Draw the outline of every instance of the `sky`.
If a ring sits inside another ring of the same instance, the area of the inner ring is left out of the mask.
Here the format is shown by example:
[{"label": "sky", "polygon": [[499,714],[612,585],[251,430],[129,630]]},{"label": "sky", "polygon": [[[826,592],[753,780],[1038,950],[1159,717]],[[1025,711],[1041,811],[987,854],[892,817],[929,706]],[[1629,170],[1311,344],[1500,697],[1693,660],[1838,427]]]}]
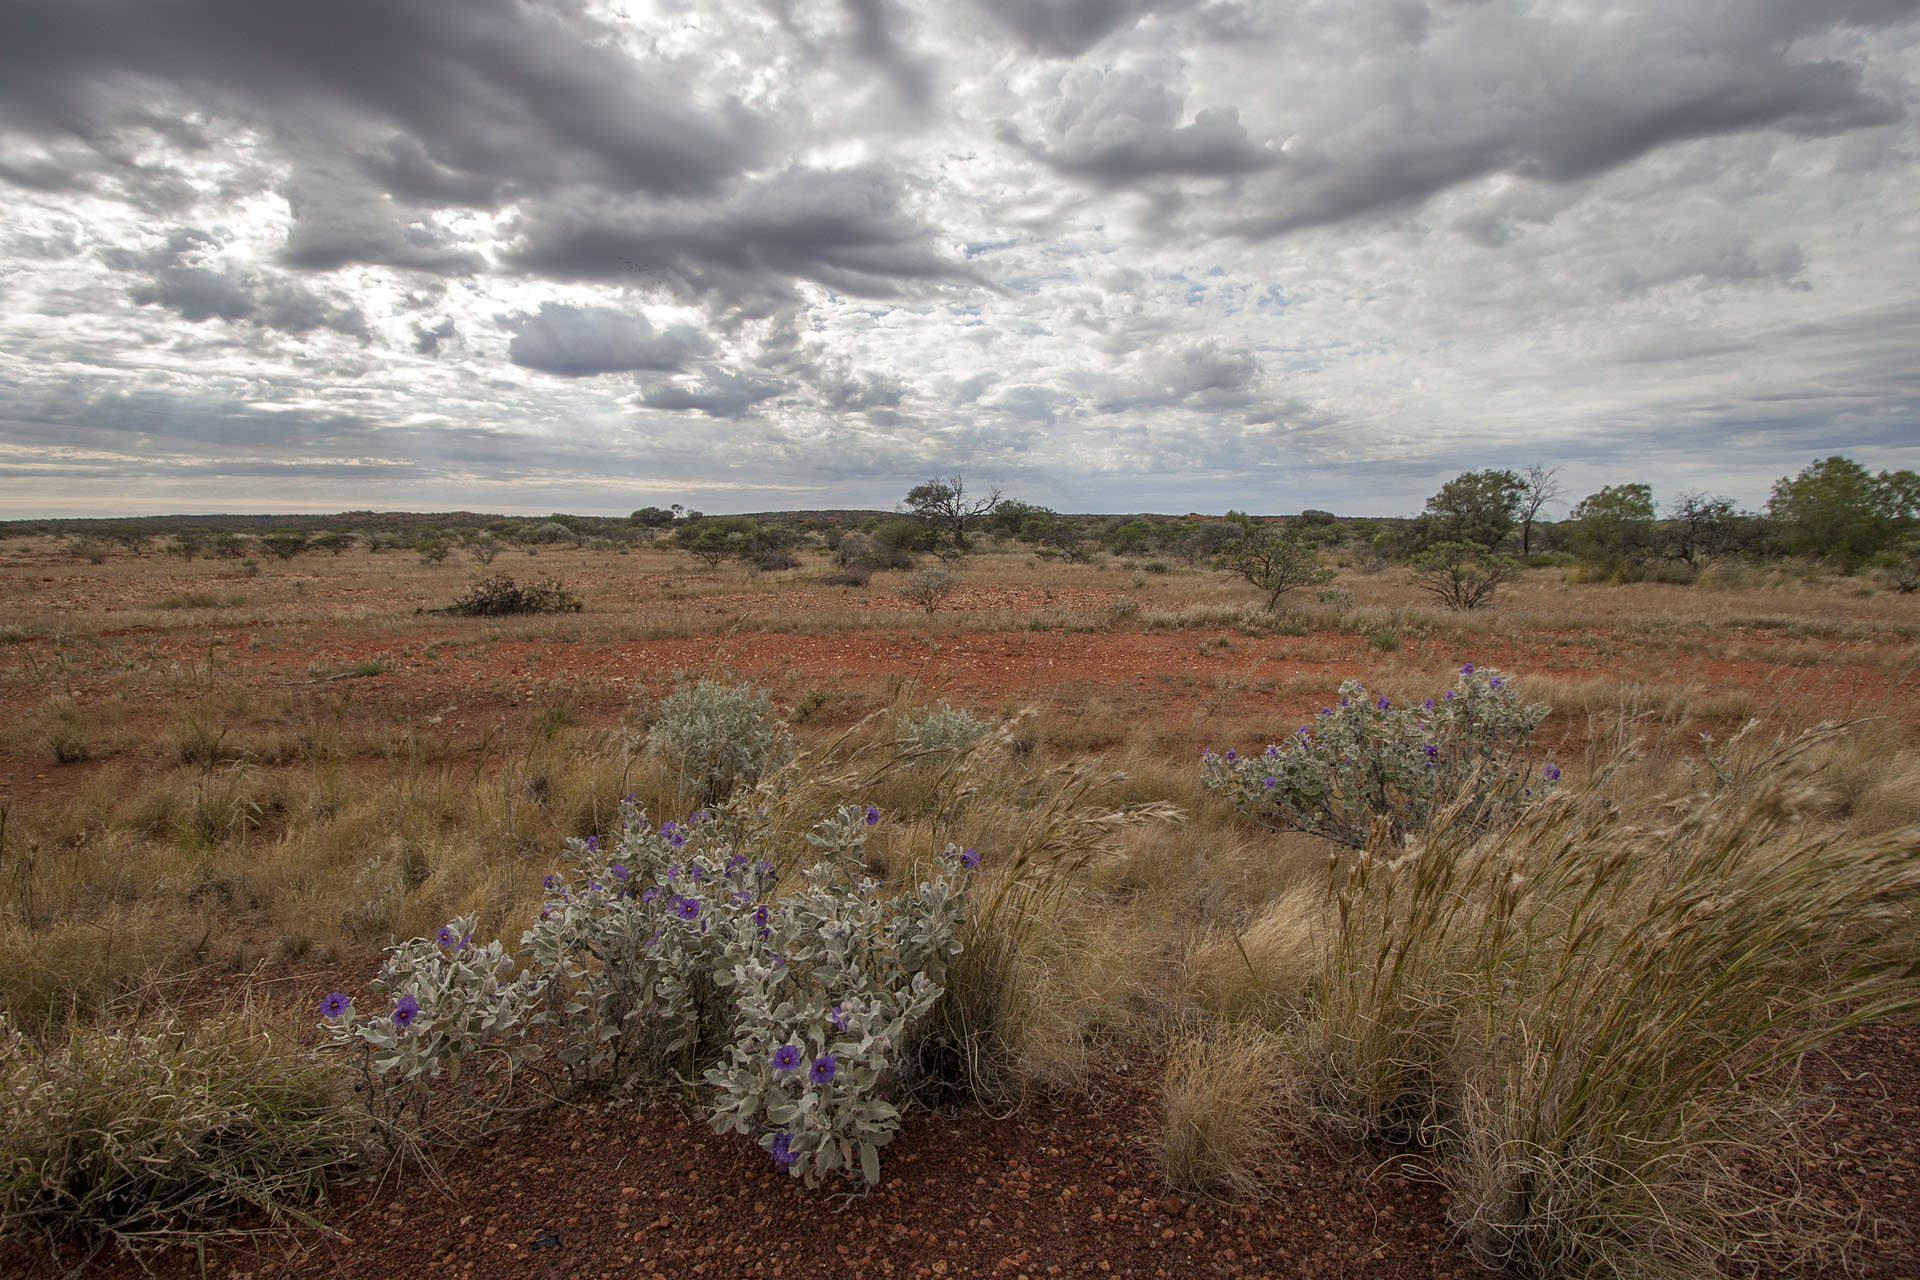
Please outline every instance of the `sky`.
[{"label": "sky", "polygon": [[1658,503],[1700,489],[1759,507],[1775,480],[1836,452],[1876,469],[1920,466],[1920,0],[701,0],[325,0],[5,0],[0,5],[0,516],[451,509],[612,514],[677,503],[711,512],[894,505],[935,476],[1064,511],[1409,514],[1457,472],[1545,463],[1573,501],[1608,484],[1651,483]]}]

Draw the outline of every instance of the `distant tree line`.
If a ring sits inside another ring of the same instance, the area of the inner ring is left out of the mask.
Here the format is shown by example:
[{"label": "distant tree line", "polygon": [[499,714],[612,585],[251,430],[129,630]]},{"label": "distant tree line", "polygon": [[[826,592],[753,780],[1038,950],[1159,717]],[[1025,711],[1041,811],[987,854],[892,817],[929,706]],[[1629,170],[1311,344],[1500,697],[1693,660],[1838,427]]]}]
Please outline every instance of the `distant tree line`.
[{"label": "distant tree line", "polygon": [[1073,515],[1005,496],[997,489],[972,493],[961,475],[941,476],[912,487],[893,512],[821,511],[714,517],[681,505],[644,507],[623,518],[555,514],[532,518],[357,512],[321,517],[194,517],[10,522],[3,533],[63,535],[90,560],[118,553],[283,561],[310,554],[409,552],[432,564],[458,557],[488,564],[505,550],[532,555],[556,546],[619,552],[658,542],[711,566],[734,561],[754,572],[797,570],[804,550],[827,553],[831,581],[863,586],[875,572],[912,569],[926,555],[952,564],[982,549],[1020,549],[1031,556],[1077,562],[1115,556],[1150,571],[1205,566],[1242,577],[1261,591],[1270,608],[1288,591],[1324,582],[1323,554],[1361,572],[1410,565],[1420,585],[1454,607],[1473,607],[1527,565],[1562,567],[1578,581],[1691,581],[1713,568],[1796,558],[1848,575],[1870,570],[1898,591],[1920,590],[1920,477],[1910,470],[1871,472],[1848,458],[1833,455],[1777,482],[1762,510],[1745,510],[1728,497],[1694,489],[1669,496],[1662,506],[1648,483],[1613,484],[1573,501],[1562,520],[1546,514],[1567,498],[1556,468],[1545,465],[1464,472],[1445,482],[1412,518],[1343,518],[1322,509],[1260,519],[1235,510],[1221,515]]}]

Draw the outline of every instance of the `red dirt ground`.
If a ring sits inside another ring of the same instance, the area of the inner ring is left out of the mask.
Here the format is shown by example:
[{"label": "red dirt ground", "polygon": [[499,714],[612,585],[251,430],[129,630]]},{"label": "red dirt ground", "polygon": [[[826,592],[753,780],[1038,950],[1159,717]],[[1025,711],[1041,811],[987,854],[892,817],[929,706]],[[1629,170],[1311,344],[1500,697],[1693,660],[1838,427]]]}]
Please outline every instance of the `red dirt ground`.
[{"label": "red dirt ground", "polygon": [[[1301,1148],[1276,1153],[1267,1199],[1229,1205],[1169,1196],[1158,1177],[1154,1070],[1136,1062],[1085,1096],[1035,1100],[1009,1116],[973,1110],[912,1112],[887,1153],[884,1183],[863,1197],[803,1190],[743,1138],[719,1136],[673,1111],[582,1097],[399,1179],[336,1189],[322,1229],[207,1249],[204,1275],[228,1277],[864,1277],[1221,1276],[1462,1277],[1482,1274],[1449,1232],[1444,1196],[1372,1158]],[[518,632],[481,620],[429,619],[370,635],[350,611],[445,602],[451,575],[426,588],[389,582],[364,559],[314,566],[315,586],[283,612],[279,598],[217,628],[180,621],[112,628],[61,677],[76,700],[128,695],[126,681],[218,654],[223,688],[350,688],[360,705],[407,710],[465,740],[559,692],[592,721],[618,718],[638,681],[659,689],[675,668],[702,669],[719,653],[736,673],[770,684],[789,706],[807,694],[915,680],[925,696],[986,708],[1037,702],[1099,709],[1114,724],[1157,724],[1202,746],[1224,721],[1285,733],[1322,693],[1280,692],[1297,675],[1322,692],[1382,661],[1361,635],[1245,636],[1232,630],[1151,632],[1121,621],[1105,632],[1044,625],[1047,610],[1110,610],[1126,593],[1106,586],[976,586],[952,606],[1007,616],[1009,629],[949,633],[880,590],[852,597],[815,590],[661,599],[711,582],[700,574],[596,570],[586,580],[594,610],[620,606],[627,622],[698,612],[714,629],[690,637],[594,639],[591,624]],[[1920,727],[1912,661],[1888,660],[1911,643],[1891,636],[1829,643],[1829,655],[1810,665],[1772,631],[1728,632],[1746,647],[1740,657],[1636,652],[1636,621],[1545,628],[1400,651],[1402,666],[1444,669],[1467,660],[1539,675],[1667,680],[1838,716],[1871,710]],[[1809,1073],[1834,1108],[1821,1180],[1863,1196],[1874,1239],[1861,1254],[1867,1275],[1920,1277],[1920,1027],[1861,1031]],[[152,565],[146,574],[114,577],[48,553],[0,564],[4,615],[91,617],[196,586],[271,594],[223,568]],[[0,1275],[142,1275],[133,1260],[73,1253],[0,1251]],[[59,804],[95,765],[52,766],[23,755],[4,760],[18,805]],[[310,671],[398,654],[388,674],[319,687]],[[869,615],[851,630],[792,630],[791,615],[824,608]],[[62,642],[44,637],[5,646],[9,670],[57,660]],[[203,1275],[198,1254],[177,1250],[145,1261],[161,1277]],[[157,738],[167,708],[136,703],[124,711],[135,730]],[[0,692],[0,716],[31,710],[17,682]],[[1575,752],[1585,727],[1567,723],[1550,745]],[[340,978],[309,974],[315,1000]],[[860,711],[826,703],[826,723]],[[786,619],[780,630],[756,630],[773,613]],[[1040,629],[1010,629],[1031,614]]]}]

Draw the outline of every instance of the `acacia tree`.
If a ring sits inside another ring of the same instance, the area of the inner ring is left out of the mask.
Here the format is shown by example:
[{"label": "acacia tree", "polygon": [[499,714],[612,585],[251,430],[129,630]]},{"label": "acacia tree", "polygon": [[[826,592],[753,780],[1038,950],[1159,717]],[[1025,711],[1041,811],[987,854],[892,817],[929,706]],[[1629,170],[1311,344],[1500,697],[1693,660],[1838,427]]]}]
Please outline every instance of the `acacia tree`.
[{"label": "acacia tree", "polygon": [[1472,610],[1488,603],[1500,585],[1520,577],[1520,565],[1512,558],[1492,553],[1483,546],[1458,542],[1437,543],[1412,559],[1416,570],[1415,585],[1454,610]]},{"label": "acacia tree", "polygon": [[1219,556],[1218,567],[1243,578],[1266,594],[1265,609],[1273,611],[1282,595],[1299,587],[1318,585],[1335,577],[1333,569],[1320,566],[1316,549],[1292,529],[1274,526],[1264,526],[1249,532],[1238,544]]},{"label": "acacia tree", "polygon": [[1684,492],[1675,498],[1667,509],[1667,520],[1663,530],[1669,555],[1684,561],[1690,568],[1697,571],[1703,561],[1732,549],[1738,538],[1738,513],[1732,500],[1695,490]]},{"label": "acacia tree", "polygon": [[990,489],[985,498],[968,499],[961,476],[954,474],[915,486],[906,496],[905,505],[908,512],[916,518],[950,536],[952,548],[956,555],[965,553],[969,548],[966,533],[968,527],[985,518],[999,505],[1003,493],[997,488]]},{"label": "acacia tree", "polygon": [[1495,547],[1512,531],[1520,513],[1526,486],[1520,475],[1506,469],[1461,473],[1426,502],[1426,512],[1420,519],[1419,540],[1429,545],[1444,542],[1470,543],[1485,548]]},{"label": "acacia tree", "polygon": [[1910,471],[1871,473],[1857,463],[1843,456],[1831,456],[1808,467],[1795,477],[1775,482],[1769,503],[1769,512],[1783,527],[1783,542],[1788,552],[1836,558],[1849,572],[1893,541],[1900,525],[1910,521],[1920,500],[1920,480]]},{"label": "acacia tree", "polygon": [[1545,506],[1560,499],[1565,491],[1557,480],[1559,468],[1550,468],[1540,461],[1528,466],[1520,475],[1522,486],[1517,511],[1522,533],[1522,556],[1530,554],[1531,531]]}]

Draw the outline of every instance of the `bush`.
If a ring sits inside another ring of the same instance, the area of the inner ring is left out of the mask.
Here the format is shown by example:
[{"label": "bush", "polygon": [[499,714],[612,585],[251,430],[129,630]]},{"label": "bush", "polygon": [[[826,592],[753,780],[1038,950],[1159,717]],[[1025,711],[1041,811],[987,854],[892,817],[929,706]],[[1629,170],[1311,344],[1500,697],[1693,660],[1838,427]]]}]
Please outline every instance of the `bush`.
[{"label": "bush", "polygon": [[1321,708],[1317,732],[1304,724],[1294,736],[1255,755],[1203,753],[1203,784],[1226,794],[1239,810],[1276,829],[1309,831],[1357,850],[1379,829],[1396,840],[1427,829],[1437,816],[1478,829],[1504,823],[1554,785],[1561,771],[1550,763],[1536,775],[1524,749],[1549,708],[1525,705],[1509,681],[1498,672],[1466,665],[1456,686],[1418,706],[1395,706],[1386,696],[1369,697],[1360,681],[1342,683],[1337,705]]},{"label": "bush", "polygon": [[992,730],[993,726],[962,709],[957,709],[945,703],[917,714],[909,713],[901,715],[895,722],[896,739],[913,750],[934,753],[956,754],[970,749],[983,740]]},{"label": "bush", "polygon": [[460,616],[500,616],[581,612],[583,603],[565,588],[558,579],[549,579],[537,584],[521,586],[504,573],[477,581],[466,593],[442,612]]},{"label": "bush", "polygon": [[749,684],[730,686],[706,677],[691,682],[678,675],[674,692],[663,700],[655,712],[648,739],[675,772],[681,792],[695,804],[714,804],[727,798],[737,787],[755,785],[766,771],[784,762],[791,751],[791,738],[775,713],[768,693]]},{"label": "bush", "polygon": [[929,567],[912,572],[899,592],[902,597],[921,607],[930,615],[936,611],[940,603],[959,588],[959,579],[955,574],[941,567]]},{"label": "bush", "polygon": [[1414,556],[1415,585],[1421,590],[1436,597],[1446,607],[1458,610],[1471,610],[1487,604],[1500,586],[1517,579],[1521,571],[1518,563],[1509,557],[1494,554],[1479,546],[1458,542],[1442,542]]},{"label": "bush", "polygon": [[146,1030],[76,1027],[67,1042],[42,1050],[0,1018],[0,1226],[0,1235],[16,1236],[36,1231],[74,1232],[123,1244],[217,1234],[224,1218],[261,1210],[277,1220],[313,1195],[319,1175],[357,1161],[364,1145],[338,1076],[251,1015],[225,1014],[191,1025],[167,1016]]},{"label": "bush", "polygon": [[768,835],[741,816],[700,811],[685,825],[669,821],[654,830],[629,797],[617,841],[569,840],[575,874],[549,877],[540,920],[522,936],[533,967],[516,977],[499,943],[473,945],[470,918],[452,922],[435,936],[395,947],[375,986],[393,998],[390,1012],[362,1019],[343,992],[330,995],[321,1008],[332,1044],[360,1055],[368,1100],[388,1124],[425,1112],[426,1082],[448,1071],[470,1080],[476,1057],[489,1049],[510,1063],[538,1056],[537,1028],[555,1028],[559,1060],[577,1077],[640,1073],[656,1080],[702,1078],[715,1089],[714,1131],[753,1134],[781,1167],[811,1185],[835,1170],[873,1185],[880,1178],[879,1151],[898,1129],[908,1031],[940,999],[946,966],[958,952],[966,876],[978,856],[951,850],[916,888],[889,897],[861,873],[865,831],[880,819],[877,809],[845,806],[806,836],[815,853],[803,887],[775,899],[776,866],[745,851]]}]

